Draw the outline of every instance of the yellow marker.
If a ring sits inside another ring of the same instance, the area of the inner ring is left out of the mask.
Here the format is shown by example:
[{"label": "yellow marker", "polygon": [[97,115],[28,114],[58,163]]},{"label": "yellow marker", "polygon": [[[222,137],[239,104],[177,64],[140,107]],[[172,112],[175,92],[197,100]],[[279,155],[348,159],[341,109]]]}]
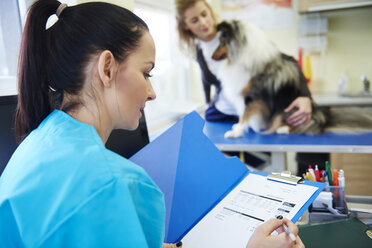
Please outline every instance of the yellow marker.
[{"label": "yellow marker", "polygon": [[315,181],[315,179],[310,172],[307,172],[307,176],[310,181]]}]

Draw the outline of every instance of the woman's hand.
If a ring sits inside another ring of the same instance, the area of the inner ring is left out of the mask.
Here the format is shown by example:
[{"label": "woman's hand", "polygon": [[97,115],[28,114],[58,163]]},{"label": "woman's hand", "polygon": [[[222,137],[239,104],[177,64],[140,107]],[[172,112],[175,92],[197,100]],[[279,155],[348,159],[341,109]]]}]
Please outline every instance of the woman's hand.
[{"label": "woman's hand", "polygon": [[312,108],[311,99],[308,97],[298,97],[283,111],[285,112],[289,112],[295,110],[286,120],[287,123],[293,126],[297,126],[302,124],[306,124],[310,121],[312,112]]},{"label": "woman's hand", "polygon": [[[298,235],[298,230],[297,226],[287,219],[281,219],[283,220],[275,219],[271,219],[257,227],[255,231],[251,237],[246,247],[247,248],[253,248],[257,247],[264,248],[274,248],[278,247],[285,248],[303,248],[305,247]],[[283,232],[282,227],[283,222],[287,225],[289,229],[296,237],[296,242],[292,241],[287,233]],[[271,235],[271,233],[276,230],[278,233],[278,235]]]},{"label": "woman's hand", "polygon": [[182,248],[182,242],[179,242],[175,244],[164,243],[162,247],[163,248]]}]

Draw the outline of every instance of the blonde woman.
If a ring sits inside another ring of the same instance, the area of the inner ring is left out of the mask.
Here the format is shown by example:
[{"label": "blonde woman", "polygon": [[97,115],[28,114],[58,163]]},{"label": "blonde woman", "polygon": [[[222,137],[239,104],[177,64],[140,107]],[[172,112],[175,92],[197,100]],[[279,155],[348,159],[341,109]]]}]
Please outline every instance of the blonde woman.
[{"label": "blonde woman", "polygon": [[[182,47],[188,52],[194,54],[201,70],[203,86],[205,95],[205,99],[209,106],[206,111],[205,116],[206,120],[215,121],[238,122],[238,117],[236,111],[233,107],[228,98],[225,97],[220,81],[215,76],[219,68],[219,62],[212,59],[212,54],[218,45],[218,40],[216,28],[217,22],[214,12],[208,3],[204,0],[176,0],[177,16],[177,28]],[[294,111],[286,120],[291,125],[296,126],[302,124],[306,124],[311,118],[312,109],[311,104],[311,94],[305,83],[301,88],[302,96],[294,100],[285,110],[287,112]],[[211,100],[211,86],[214,86],[216,94]],[[293,111],[294,107],[299,110]]]}]

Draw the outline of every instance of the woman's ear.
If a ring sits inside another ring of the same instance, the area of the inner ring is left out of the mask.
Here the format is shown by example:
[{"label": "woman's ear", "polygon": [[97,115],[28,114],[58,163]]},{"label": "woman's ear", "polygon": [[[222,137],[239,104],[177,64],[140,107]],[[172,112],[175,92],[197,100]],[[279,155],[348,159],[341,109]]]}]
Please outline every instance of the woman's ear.
[{"label": "woman's ear", "polygon": [[110,51],[106,50],[100,54],[98,61],[98,73],[102,83],[104,87],[110,87],[112,82],[113,81],[116,67],[115,59],[113,55]]}]

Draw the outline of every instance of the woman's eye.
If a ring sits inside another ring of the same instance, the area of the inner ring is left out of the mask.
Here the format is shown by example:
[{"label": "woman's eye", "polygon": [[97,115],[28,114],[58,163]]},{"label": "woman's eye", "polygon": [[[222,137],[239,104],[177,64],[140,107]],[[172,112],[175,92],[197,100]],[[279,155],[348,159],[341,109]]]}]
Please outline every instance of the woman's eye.
[{"label": "woman's eye", "polygon": [[144,73],[144,77],[147,78],[153,77],[152,76],[152,75],[148,73]]}]

